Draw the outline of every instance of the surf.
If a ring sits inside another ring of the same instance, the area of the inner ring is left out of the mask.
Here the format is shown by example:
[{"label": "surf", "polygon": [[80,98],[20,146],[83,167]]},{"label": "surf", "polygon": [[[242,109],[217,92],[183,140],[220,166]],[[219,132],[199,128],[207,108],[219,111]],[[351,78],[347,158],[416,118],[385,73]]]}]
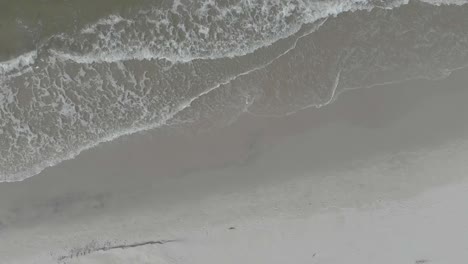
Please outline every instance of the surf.
[{"label": "surf", "polygon": [[[0,181],[10,182],[23,180],[39,173],[46,168],[75,157],[83,151],[123,136],[167,125],[174,122],[176,116],[191,109],[195,102],[229,84],[266,68],[296,48],[297,41],[321,28],[325,20],[346,13],[379,9],[391,10],[406,5],[409,1],[279,1],[239,1],[234,5],[217,5],[210,1],[191,4],[177,1],[167,9],[153,8],[137,12],[132,16],[112,15],[87,26],[72,34],[60,34],[52,36],[41,44],[37,50],[0,63],[0,128],[1,163]],[[346,78],[340,73],[329,83],[333,93],[323,101],[313,101],[312,105],[323,106],[333,101],[339,80]],[[426,0],[427,4],[441,6],[466,3],[462,1],[432,1]],[[205,27],[209,22],[219,26],[212,28]],[[256,60],[252,62],[250,54],[256,55]],[[189,19],[183,23],[182,17]]]}]

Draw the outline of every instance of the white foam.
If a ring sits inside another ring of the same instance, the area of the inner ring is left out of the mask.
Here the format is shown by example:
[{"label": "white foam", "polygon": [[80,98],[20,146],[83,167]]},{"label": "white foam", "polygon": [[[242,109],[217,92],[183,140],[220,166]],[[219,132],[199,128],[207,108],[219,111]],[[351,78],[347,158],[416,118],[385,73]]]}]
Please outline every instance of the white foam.
[{"label": "white foam", "polygon": [[98,27],[101,26],[114,26],[118,24],[123,22],[126,23],[130,23],[130,21],[125,19],[120,16],[116,15],[111,15],[108,17],[100,20],[94,24],[89,25],[82,29],[81,32],[83,34],[92,34],[98,31]]},{"label": "white foam", "polygon": [[[366,0],[343,1],[339,0],[323,1],[297,1],[293,2],[275,1],[250,1],[242,0],[236,6],[220,7],[216,6],[215,2],[207,1],[194,11],[189,11],[193,6],[184,6],[179,2],[170,10],[153,9],[148,11],[140,12],[136,18],[124,18],[114,15],[100,20],[95,24],[87,27],[82,31],[82,35],[77,42],[84,42],[88,45],[79,51],[59,50],[53,50],[53,54],[65,60],[72,60],[79,63],[88,63],[111,62],[126,60],[164,59],[173,62],[187,62],[199,59],[208,59],[231,58],[248,54],[262,47],[270,45],[280,39],[285,38],[297,32],[303,24],[311,23],[330,16],[335,16],[345,12],[369,9],[375,7]],[[194,17],[190,22],[191,30],[187,30],[183,23],[174,24],[170,22],[170,16],[176,16],[183,20],[184,14],[177,12],[179,8],[183,8]],[[392,8],[401,5],[403,1],[388,1],[384,7]],[[75,43],[75,36],[64,36],[64,43]],[[209,16],[213,21],[209,23],[207,19],[209,11],[218,12],[218,16]],[[216,32],[209,28],[210,24],[217,24]],[[146,25],[147,31],[135,32],[136,25],[141,31]],[[185,35],[185,39],[180,39],[180,35]],[[209,35],[216,33],[216,37]],[[257,13],[261,15],[252,16]]]},{"label": "white foam", "polygon": [[34,64],[37,57],[37,51],[30,51],[10,60],[0,62],[0,75],[5,75],[14,72],[22,71],[21,70]]},{"label": "white foam", "polygon": [[[177,42],[171,39],[163,39],[169,43],[160,50],[150,43],[139,40],[127,43],[118,42],[121,30],[125,30],[125,26],[137,22],[116,16],[111,16],[83,29],[80,36],[75,40],[63,35],[55,39],[64,43],[80,42],[80,38],[90,34],[103,41],[90,44],[92,48],[98,45],[105,44],[106,51],[100,49],[82,53],[72,52],[56,49],[49,50],[50,57],[47,59],[55,64],[56,58],[60,58],[61,64],[65,60],[71,60],[80,64],[84,67],[93,67],[92,63],[117,62],[133,59],[142,60],[163,58],[173,62],[188,62],[195,59],[210,59],[245,55],[297,32],[302,24],[316,21],[319,19],[337,15],[343,12],[374,8],[366,0],[347,1],[309,2],[295,1],[303,6],[307,6],[306,11],[301,9],[300,20],[294,22],[290,25],[282,24],[285,17],[296,15],[298,5],[288,4],[278,0],[274,3],[282,4],[283,9],[274,16],[279,25],[266,25],[270,31],[253,41],[249,38],[237,32],[235,36],[245,37],[233,46],[221,46],[217,49],[209,49],[208,53],[201,52],[202,44],[206,44],[200,36],[210,34],[210,29],[206,27],[197,27],[197,32],[202,34],[193,36],[196,41],[187,43],[181,46],[175,46]],[[72,159],[81,152],[94,147],[103,142],[111,141],[122,136],[163,126],[178,113],[189,107],[198,98],[239,77],[265,66],[263,65],[234,76],[181,103],[174,109],[167,108],[155,113],[148,114],[160,116],[158,121],[150,124],[138,125],[120,131],[108,131],[104,137],[98,138],[93,142],[79,146],[74,150],[69,152],[65,151],[63,155],[35,164],[32,168],[28,168],[15,174],[0,175],[0,181],[20,181],[37,174],[47,167],[54,166],[64,160]],[[0,75],[9,76],[25,69],[30,69],[36,62],[38,52],[34,51],[23,55],[15,59],[0,63]],[[61,107],[56,107],[63,116],[72,117],[76,114],[74,105],[64,99]],[[0,91],[0,111],[6,100],[10,103],[15,100],[15,95],[8,91]],[[28,127],[25,120],[14,119],[15,128],[21,129],[26,134],[33,134]],[[219,10],[221,17],[237,12],[242,12],[233,7],[232,10]],[[408,3],[408,1],[392,1],[384,8],[389,8]],[[65,73],[67,72],[62,72],[63,81],[76,81]],[[198,11],[202,16],[210,8],[206,5]],[[82,78],[86,74],[81,68],[76,79]],[[118,87],[117,80],[109,79],[114,87]],[[198,49],[188,50],[185,45],[192,45]],[[161,24],[167,25],[170,20],[161,20]],[[255,29],[246,29],[256,32],[261,30],[251,25]],[[53,71],[60,71],[62,67],[58,66]],[[13,115],[6,115],[7,118],[17,118]],[[99,30],[112,31],[107,34]],[[332,95],[328,103],[334,99],[334,95]],[[125,66],[119,62],[116,66]],[[101,130],[101,126],[92,129]],[[145,47],[139,46],[143,44],[150,45]],[[435,1],[425,0],[425,2],[437,2]],[[245,4],[250,1],[240,1]],[[28,136],[28,141],[34,140]],[[124,76],[128,78],[135,79],[130,76]],[[466,2],[458,0],[453,2]],[[46,70],[44,74],[50,75]],[[180,2],[177,9],[181,8]],[[49,92],[44,88],[44,93]],[[61,81],[59,85],[64,85]],[[339,79],[339,74],[336,83]]]},{"label": "white foam", "polygon": [[[187,62],[199,59],[208,59],[231,58],[248,54],[262,47],[270,45],[280,39],[285,38],[297,32],[303,24],[311,23],[330,16],[336,16],[342,13],[377,8],[391,9],[409,3],[409,0],[390,0],[376,3],[370,0],[360,0],[298,1],[260,0],[254,1],[242,0],[236,5],[224,7],[217,6],[215,2],[207,0],[193,11],[194,7],[185,5],[179,1],[174,2],[171,9],[165,10],[155,8],[138,12],[134,17],[125,18],[118,15],[111,15],[83,28],[78,35],[58,35],[54,38],[66,46],[82,46],[76,50],[72,50],[53,48],[49,51],[57,57],[63,60],[70,60],[80,63],[90,63],[111,62],[131,60],[142,60],[163,59],[173,62]],[[4,74],[20,66],[32,64],[38,52],[34,51],[22,55],[9,61],[0,63],[0,74]],[[182,9],[191,14],[192,21],[188,21],[194,29],[186,30],[184,23],[171,23],[170,16],[177,16],[183,19],[185,15],[177,10]],[[468,3],[468,0],[418,0],[423,2],[438,6],[443,5],[462,5]],[[226,27],[218,26],[215,33],[207,26],[217,23],[227,23]],[[218,15],[209,17],[213,20],[209,24],[206,20],[210,11],[215,11]],[[185,40],[181,40],[178,34],[186,34]],[[146,31],[138,31],[134,29],[142,30],[145,25]],[[261,15],[257,17],[251,17],[257,13]],[[210,38],[210,33],[218,35]],[[169,33],[164,36],[163,32]],[[239,26],[244,28],[235,28]]]}]

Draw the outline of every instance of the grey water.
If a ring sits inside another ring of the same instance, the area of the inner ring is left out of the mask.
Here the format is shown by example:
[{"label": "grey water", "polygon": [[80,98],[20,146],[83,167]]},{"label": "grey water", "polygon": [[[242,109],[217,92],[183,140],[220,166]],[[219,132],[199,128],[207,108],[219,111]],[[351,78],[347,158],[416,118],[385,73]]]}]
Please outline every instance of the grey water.
[{"label": "grey water", "polygon": [[101,143],[121,136],[159,127],[210,120],[220,124],[230,122],[241,113],[260,115],[286,115],[307,107],[321,107],[331,103],[342,91],[419,78],[435,79],[447,77],[453,70],[466,67],[468,63],[468,1],[337,0],[285,1],[276,0],[196,1],[91,1],[1,1],[0,5],[0,181],[19,181],[37,174],[47,167],[55,165]]}]

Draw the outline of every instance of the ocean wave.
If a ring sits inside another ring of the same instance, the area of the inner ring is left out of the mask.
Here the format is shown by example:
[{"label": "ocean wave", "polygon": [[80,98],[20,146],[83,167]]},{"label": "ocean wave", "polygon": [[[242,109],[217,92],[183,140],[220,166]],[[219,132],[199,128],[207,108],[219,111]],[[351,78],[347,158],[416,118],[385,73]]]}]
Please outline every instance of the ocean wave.
[{"label": "ocean wave", "polygon": [[[234,4],[221,6],[212,1],[187,4],[181,0],[164,9],[154,7],[127,17],[112,15],[84,28],[72,35],[62,34],[53,36],[36,50],[9,61],[0,62],[0,181],[20,181],[39,173],[44,169],[76,156],[82,151],[122,136],[165,125],[175,117],[191,108],[194,103],[232,81],[245,78],[254,72],[259,72],[292,51],[296,46],[298,40],[312,33],[323,24],[324,19],[345,12],[390,9],[408,4],[408,1],[282,1],[278,0],[264,1],[239,0]],[[329,70],[330,80],[306,79],[307,85],[315,84],[318,88],[311,96],[303,96],[304,103],[322,105],[331,102],[328,93],[334,94],[339,81],[343,81],[353,87],[357,84],[345,70],[338,72],[333,64]],[[460,4],[466,1],[438,1],[424,0],[434,5]],[[448,34],[449,45],[460,45],[460,41]],[[314,60],[311,53],[301,59]],[[364,80],[375,83],[381,80],[369,78]],[[255,60],[246,55],[255,52]],[[210,23],[214,28],[202,28]],[[352,51],[352,45],[343,47]],[[373,61],[363,61],[369,65]],[[360,68],[356,63],[353,69]]]},{"label": "ocean wave", "polygon": [[37,51],[30,51],[30,52],[23,54],[20,56],[10,60],[6,61],[0,62],[0,76],[13,75],[21,74],[22,70],[28,69],[31,65],[35,63],[37,56]]},{"label": "ocean wave", "polygon": [[[269,45],[298,31],[303,24],[312,23],[324,18],[338,15],[342,13],[377,8],[391,9],[409,3],[409,0],[389,0],[385,1],[357,0],[344,1],[340,0],[317,1],[297,0],[290,1],[274,0],[242,0],[230,5],[222,5],[212,1],[194,2],[186,5],[177,0],[170,9],[151,8],[147,11],[140,11],[135,18],[125,18],[113,15],[83,29],[78,36],[60,36],[57,41],[62,48],[51,48],[54,54],[64,59],[73,60],[80,63],[111,62],[126,60],[163,59],[173,62],[187,62],[199,59],[212,59],[242,56],[253,52],[261,47]],[[422,0],[433,5],[464,4],[465,0]]]},{"label": "ocean wave", "polygon": [[[40,51],[45,49],[48,54],[64,60],[72,60],[78,63],[90,63],[113,62],[129,60],[141,60],[162,59],[172,62],[188,62],[198,59],[213,59],[242,56],[253,52],[261,47],[267,46],[298,31],[302,25],[347,12],[377,8],[390,9],[408,4],[411,0],[353,0],[349,1],[337,0],[316,1],[298,0],[287,1],[275,0],[241,0],[233,4],[218,4],[214,1],[189,1],[185,3],[181,0],[173,2],[170,7],[152,6],[145,10],[141,10],[132,16],[125,18],[119,15],[111,15],[85,27],[75,34],[59,34],[51,37],[35,51],[29,52],[9,61],[0,62],[0,74],[4,75],[10,71],[32,64]],[[468,3],[468,0],[416,0],[438,6],[445,5],[462,5]]]},{"label": "ocean wave", "polygon": [[170,9],[153,8],[147,11],[140,11],[136,17],[131,19],[114,16],[101,20],[97,23],[82,30],[78,36],[61,36],[57,39],[58,45],[65,48],[52,48],[54,54],[62,58],[82,63],[105,62],[111,62],[134,59],[140,60],[147,59],[163,59],[173,62],[187,62],[199,59],[212,59],[241,56],[251,53],[261,47],[269,45],[298,31],[303,24],[311,23],[330,16],[334,16],[344,12],[364,9],[373,7],[365,0],[339,1],[332,0],[328,1],[252,1],[242,0],[235,4],[222,6],[213,1],[206,1],[199,3],[182,4],[178,2]]}]

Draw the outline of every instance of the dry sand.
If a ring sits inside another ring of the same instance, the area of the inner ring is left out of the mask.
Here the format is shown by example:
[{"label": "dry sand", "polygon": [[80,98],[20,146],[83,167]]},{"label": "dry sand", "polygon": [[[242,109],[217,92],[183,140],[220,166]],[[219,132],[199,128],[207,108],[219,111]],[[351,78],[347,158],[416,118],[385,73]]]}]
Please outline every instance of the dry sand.
[{"label": "dry sand", "polygon": [[[23,182],[0,184],[0,263],[264,263],[456,263],[467,258],[468,211],[463,201],[467,194],[466,171],[468,108],[467,70],[462,70],[445,80],[435,81],[419,80],[352,91],[341,94],[333,104],[319,109],[308,109],[286,117],[257,117],[246,114],[230,126],[202,133],[159,130],[124,138],[85,152],[73,160],[67,161]],[[98,248],[163,240],[177,240],[172,242],[94,252]]]}]

